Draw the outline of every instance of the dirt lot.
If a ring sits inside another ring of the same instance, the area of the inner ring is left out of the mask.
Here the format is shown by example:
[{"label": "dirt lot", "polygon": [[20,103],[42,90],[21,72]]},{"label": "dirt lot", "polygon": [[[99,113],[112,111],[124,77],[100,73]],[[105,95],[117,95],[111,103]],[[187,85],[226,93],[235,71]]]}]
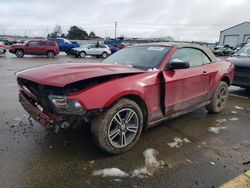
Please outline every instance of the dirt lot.
[{"label": "dirt lot", "polygon": [[[222,113],[217,115],[207,114],[206,110],[202,108],[179,118],[169,121],[145,132],[135,147],[130,151],[124,154],[116,156],[110,156],[98,150],[94,145],[91,139],[90,129],[86,127],[72,131],[61,132],[57,134],[45,130],[37,122],[32,126],[28,121],[28,116],[21,106],[18,101],[18,90],[15,80],[14,73],[19,70],[50,63],[96,62],[101,60],[92,58],[80,59],[71,58],[62,54],[53,59],[48,59],[44,57],[27,57],[19,59],[9,54],[0,57],[0,165],[0,187],[127,187],[216,187],[250,169],[250,164],[244,162],[250,161],[250,99],[250,93],[242,88],[231,87],[229,102],[226,109]],[[151,147],[159,153],[156,157],[160,165],[152,174],[143,176],[138,175],[135,170],[145,166],[145,160],[142,152]],[[125,177],[111,177],[93,176],[92,173],[96,170],[105,168],[118,168],[127,173]]]}]

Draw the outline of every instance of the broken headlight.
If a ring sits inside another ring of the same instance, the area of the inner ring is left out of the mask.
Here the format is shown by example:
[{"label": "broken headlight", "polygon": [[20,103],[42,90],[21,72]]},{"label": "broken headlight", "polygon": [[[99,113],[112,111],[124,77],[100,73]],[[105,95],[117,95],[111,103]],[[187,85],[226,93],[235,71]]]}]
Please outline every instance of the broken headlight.
[{"label": "broken headlight", "polygon": [[68,100],[66,96],[53,95],[49,95],[49,99],[55,108],[56,112],[61,114],[65,114],[80,115],[84,114],[84,110],[83,110],[81,105],[78,101],[69,99]]}]

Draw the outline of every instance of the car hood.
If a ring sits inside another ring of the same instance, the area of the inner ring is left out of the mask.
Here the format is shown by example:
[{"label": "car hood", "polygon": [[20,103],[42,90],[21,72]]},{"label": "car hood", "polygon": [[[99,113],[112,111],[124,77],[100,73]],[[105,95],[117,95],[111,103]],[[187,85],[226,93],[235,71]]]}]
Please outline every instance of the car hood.
[{"label": "car hood", "polygon": [[231,57],[230,57],[227,59],[235,65],[235,67],[241,67],[250,68],[250,57],[244,56],[233,56]]},{"label": "car hood", "polygon": [[137,74],[147,72],[142,70],[126,66],[96,63],[85,64],[77,63],[64,63],[62,64],[57,64],[41,66],[28,69],[20,71],[16,73],[17,77],[35,82],[44,85],[63,87],[67,85],[75,82],[84,80],[98,77],[114,75],[131,74]]}]

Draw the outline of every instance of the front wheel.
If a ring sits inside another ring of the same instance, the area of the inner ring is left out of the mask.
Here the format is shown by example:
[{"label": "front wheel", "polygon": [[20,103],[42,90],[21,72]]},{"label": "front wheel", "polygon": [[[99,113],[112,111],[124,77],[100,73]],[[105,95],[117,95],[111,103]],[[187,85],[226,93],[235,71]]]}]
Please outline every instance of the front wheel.
[{"label": "front wheel", "polygon": [[102,54],[102,58],[104,58],[104,59],[108,57],[108,56],[107,52],[103,52]]},{"label": "front wheel", "polygon": [[143,115],[141,109],[138,104],[131,100],[127,99],[122,99],[113,106],[103,114],[98,116],[93,119],[91,127],[93,136],[96,144],[99,148],[111,154],[119,154],[127,151],[135,145],[139,138],[141,134],[143,126]]},{"label": "front wheel", "polygon": [[82,50],[79,54],[80,59],[81,58],[84,58],[86,55],[87,54],[83,51]]},{"label": "front wheel", "polygon": [[24,55],[24,51],[19,49],[17,51],[16,49],[15,55],[19,58],[23,57]]},{"label": "front wheel", "polygon": [[222,81],[221,81],[217,87],[217,88],[214,94],[210,104],[206,106],[206,108],[209,112],[214,113],[218,113],[220,112],[225,108],[228,97],[228,86],[226,82]]}]

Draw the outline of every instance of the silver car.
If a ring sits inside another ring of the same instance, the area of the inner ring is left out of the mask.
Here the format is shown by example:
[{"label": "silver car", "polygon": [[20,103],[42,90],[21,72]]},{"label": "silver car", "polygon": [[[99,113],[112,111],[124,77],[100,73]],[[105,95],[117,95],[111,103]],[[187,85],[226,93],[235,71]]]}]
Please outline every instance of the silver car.
[{"label": "silver car", "polygon": [[99,57],[106,58],[110,55],[111,55],[111,51],[109,47],[105,45],[98,44],[94,45],[96,44],[92,45],[84,46],[80,47],[74,48],[73,47],[72,52],[75,56],[76,57],[84,58],[87,54],[88,55]]}]

